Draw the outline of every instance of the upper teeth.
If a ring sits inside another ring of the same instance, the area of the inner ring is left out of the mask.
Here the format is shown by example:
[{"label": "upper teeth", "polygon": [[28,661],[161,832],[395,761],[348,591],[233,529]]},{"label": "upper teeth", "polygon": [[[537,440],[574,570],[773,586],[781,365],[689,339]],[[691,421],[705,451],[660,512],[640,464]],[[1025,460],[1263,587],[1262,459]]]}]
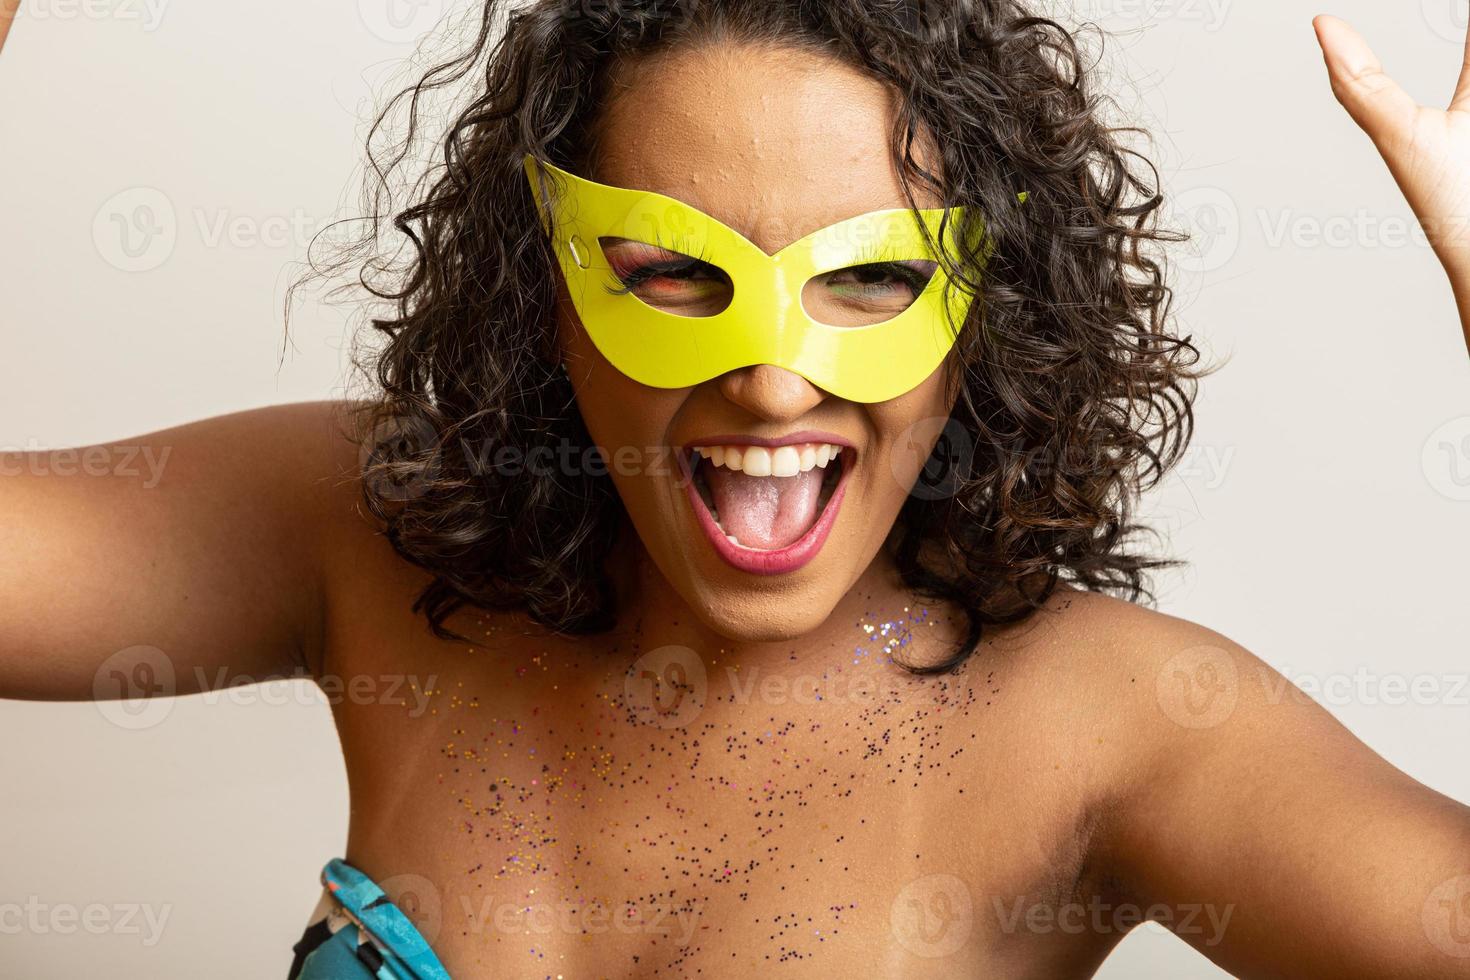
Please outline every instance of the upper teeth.
[{"label": "upper teeth", "polygon": [[695,452],[711,461],[715,466],[743,472],[751,476],[791,477],[816,467],[824,467],[839,455],[843,446],[824,443],[808,443],[769,448],[758,446],[725,446],[695,447]]}]

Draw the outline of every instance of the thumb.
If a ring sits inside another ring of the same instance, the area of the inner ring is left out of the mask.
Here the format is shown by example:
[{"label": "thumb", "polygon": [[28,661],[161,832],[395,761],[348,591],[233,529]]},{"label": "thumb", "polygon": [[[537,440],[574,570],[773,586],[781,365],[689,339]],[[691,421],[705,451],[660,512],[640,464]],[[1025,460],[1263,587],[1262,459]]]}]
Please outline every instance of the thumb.
[{"label": "thumb", "polygon": [[1417,102],[1383,72],[1382,65],[1362,37],[1340,18],[1319,15],[1313,22],[1318,40],[1322,49],[1334,95],[1358,125],[1378,144],[1393,140],[1396,135],[1407,130],[1417,111]]}]

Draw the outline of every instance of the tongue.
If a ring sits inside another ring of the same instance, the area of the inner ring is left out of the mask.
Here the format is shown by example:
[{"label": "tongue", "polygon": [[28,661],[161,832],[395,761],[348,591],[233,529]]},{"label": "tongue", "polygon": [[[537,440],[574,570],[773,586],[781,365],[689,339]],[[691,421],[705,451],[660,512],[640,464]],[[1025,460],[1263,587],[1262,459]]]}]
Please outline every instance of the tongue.
[{"label": "tongue", "polygon": [[703,473],[715,504],[720,525],[744,547],[773,550],[792,544],[809,530],[817,518],[819,498],[825,471],[818,466],[792,477],[753,477],[721,467],[715,467],[705,462]]}]

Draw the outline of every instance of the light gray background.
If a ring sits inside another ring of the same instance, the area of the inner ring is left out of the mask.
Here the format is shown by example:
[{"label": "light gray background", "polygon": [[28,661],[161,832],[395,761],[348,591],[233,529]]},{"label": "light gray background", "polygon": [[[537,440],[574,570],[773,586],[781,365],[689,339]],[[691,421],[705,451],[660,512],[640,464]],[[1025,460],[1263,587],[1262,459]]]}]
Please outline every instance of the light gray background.
[{"label": "light gray background", "polygon": [[[1123,33],[1108,44],[1105,82],[1125,111],[1152,128],[1179,222],[1199,235],[1178,257],[1181,322],[1215,356],[1233,358],[1199,398],[1199,438],[1186,466],[1148,505],[1189,569],[1160,579],[1162,609],[1220,629],[1322,696],[1335,714],[1388,760],[1439,791],[1470,801],[1470,700],[1464,619],[1470,485],[1470,371],[1447,284],[1379,159],[1331,98],[1309,22],[1317,7],[1296,0],[1103,0],[1066,8]],[[338,394],[346,377],[344,311],[302,307],[282,361],[281,293],[313,230],[354,195],[362,122],[419,30],[439,19],[443,0],[227,4],[156,0],[27,0],[0,63],[0,325],[4,342],[0,445],[46,448],[119,438],[226,411]],[[116,978],[281,976],[316,895],[319,864],[344,848],[347,784],[327,707],[310,686],[273,684],[213,699],[178,700],[146,728],[90,705],[0,705],[0,904],[143,906],[168,917],[159,942],[142,931],[0,931],[0,973],[38,978],[90,975],[103,964]],[[1464,2],[1341,0],[1336,7],[1368,36],[1390,69],[1421,101],[1447,102],[1459,64]],[[1149,927],[1130,936],[1102,970],[1104,978],[1224,976],[1173,937]]]}]

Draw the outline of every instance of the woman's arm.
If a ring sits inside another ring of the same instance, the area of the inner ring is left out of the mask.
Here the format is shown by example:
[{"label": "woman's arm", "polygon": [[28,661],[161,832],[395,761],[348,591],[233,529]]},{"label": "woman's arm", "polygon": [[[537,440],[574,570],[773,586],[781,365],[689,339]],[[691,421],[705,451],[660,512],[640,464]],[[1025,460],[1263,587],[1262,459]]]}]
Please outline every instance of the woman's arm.
[{"label": "woman's arm", "polygon": [[[79,700],[189,693],[236,682],[315,670],[319,663],[325,553],[355,516],[357,455],[337,403],[313,403],[243,412],[112,443],[46,452],[0,452],[0,698]],[[0,0],[0,48],[19,9],[19,0]],[[0,443],[18,436],[0,424]]]},{"label": "woman's arm", "polygon": [[1137,610],[1121,610],[1120,645],[1111,656],[1127,663],[1128,682],[1102,694],[1131,728],[1115,737],[1146,749],[1136,756],[1094,837],[1094,862],[1128,903],[1142,910],[1156,909],[1158,920],[1226,970],[1239,977],[1470,977],[1470,809],[1408,777],[1371,750],[1285,677],[1224,636],[1194,624]]},{"label": "woman's arm", "polygon": [[1335,96],[1374,143],[1405,196],[1449,275],[1467,344],[1470,349],[1470,36],[1462,70],[1448,110],[1419,105],[1384,72],[1380,63],[1363,39],[1344,21],[1323,15],[1314,21]]},{"label": "woman's arm", "polygon": [[323,599],[324,550],[353,513],[355,452],[333,404],[315,403],[243,412],[113,443],[56,452],[0,453],[0,698],[85,699],[193,692],[246,678],[258,679],[311,669],[317,662]]},{"label": "woman's arm", "polygon": [[[1119,739],[1146,748],[1122,781],[1126,789],[1105,804],[1094,840],[1096,865],[1113,887],[1142,910],[1154,906],[1162,922],[1223,967],[1242,977],[1292,976],[1470,978],[1470,808],[1410,779],[1371,750],[1287,679],[1226,637],[1182,620],[1114,610],[1116,634],[1130,638],[1108,654],[1127,663],[1129,683],[1103,695],[1132,725]],[[1470,48],[1449,110],[1419,106],[1385,74],[1365,42],[1341,20],[1321,16],[1315,23],[1336,96],[1376,145],[1429,237],[1450,279],[1470,346]]]}]

